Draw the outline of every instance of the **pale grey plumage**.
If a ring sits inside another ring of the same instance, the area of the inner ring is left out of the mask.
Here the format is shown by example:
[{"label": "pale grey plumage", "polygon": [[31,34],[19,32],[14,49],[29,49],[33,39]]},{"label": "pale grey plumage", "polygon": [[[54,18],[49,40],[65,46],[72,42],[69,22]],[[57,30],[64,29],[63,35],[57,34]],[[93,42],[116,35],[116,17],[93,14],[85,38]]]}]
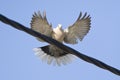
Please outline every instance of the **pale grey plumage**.
[{"label": "pale grey plumage", "polygon": [[81,12],[78,18],[74,24],[68,27],[69,28],[65,30],[66,35],[64,40],[66,43],[75,44],[77,43],[77,39],[79,39],[81,42],[82,40],[86,34],[87,34],[90,29],[90,23],[91,25],[90,20],[91,22],[89,14],[88,17],[86,12],[83,16],[82,18],[82,14]]},{"label": "pale grey plumage", "polygon": [[[43,13],[43,17],[40,12],[40,10],[38,13],[34,13],[33,18],[32,16],[31,27],[32,29],[45,35],[51,37],[52,35],[52,30],[53,32],[52,28],[52,25],[48,23],[46,16],[46,12]],[[37,39],[41,41],[43,40],[39,39]]]},{"label": "pale grey plumage", "polygon": [[[33,17],[32,18],[31,25],[31,29],[32,29],[47,36],[51,37],[62,43],[63,42],[71,44],[76,44],[78,39],[81,41],[88,32],[90,29],[90,16],[89,14],[88,16],[86,12],[83,16],[81,12],[78,18],[73,25],[69,26],[68,28],[64,30],[62,29],[62,25],[58,24],[58,26],[56,28],[52,29],[52,25],[48,23],[46,16],[46,12],[42,13],[44,14],[42,16],[40,12],[37,13],[34,13]],[[62,64],[70,62],[69,61],[68,59],[71,57],[68,57],[69,53],[66,53],[60,49],[55,46],[51,45],[41,48],[34,49],[37,54],[38,54],[44,53],[40,51],[42,50],[47,54],[49,54],[49,57],[45,57],[43,58],[47,58],[48,61],[46,62],[51,63],[53,59],[54,58],[50,58],[50,56],[55,58],[55,60],[58,65]],[[43,41],[41,39],[37,38],[39,41]],[[41,55],[37,55],[39,56]],[[66,62],[65,61],[66,58]]]}]

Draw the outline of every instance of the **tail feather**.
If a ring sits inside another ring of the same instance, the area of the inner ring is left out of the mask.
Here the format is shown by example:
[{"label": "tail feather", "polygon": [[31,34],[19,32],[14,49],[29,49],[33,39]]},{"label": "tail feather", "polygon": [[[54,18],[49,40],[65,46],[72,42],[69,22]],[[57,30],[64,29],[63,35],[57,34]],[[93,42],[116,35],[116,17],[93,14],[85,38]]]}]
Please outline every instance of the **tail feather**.
[{"label": "tail feather", "polygon": [[[53,55],[52,56],[52,52],[51,54],[49,50],[49,46],[50,45],[46,46],[35,48],[32,50],[34,51],[36,56],[37,56],[41,59],[43,59],[41,60],[48,63],[46,64],[51,64],[61,66],[61,64],[65,65],[71,62],[72,62],[72,60],[74,56],[74,55],[67,53],[63,52],[65,53],[62,53],[62,55],[58,57],[57,57]],[[64,54],[64,55],[63,56],[63,54]]]}]

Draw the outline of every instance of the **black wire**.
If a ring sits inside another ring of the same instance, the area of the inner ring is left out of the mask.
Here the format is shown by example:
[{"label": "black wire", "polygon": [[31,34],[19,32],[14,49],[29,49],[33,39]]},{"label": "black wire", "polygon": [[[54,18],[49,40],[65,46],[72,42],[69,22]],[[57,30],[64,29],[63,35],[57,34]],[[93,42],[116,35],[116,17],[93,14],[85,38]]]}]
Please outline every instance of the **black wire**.
[{"label": "black wire", "polygon": [[35,31],[24,26],[17,22],[10,19],[9,19],[1,14],[0,15],[0,21],[2,21],[2,22],[12,26],[13,27],[17,29],[25,32],[33,36],[38,37],[47,42],[58,47],[68,53],[70,53],[77,56],[78,57],[85,61],[93,64],[99,67],[109,71],[119,76],[120,76],[120,70],[119,70],[104,63],[96,59],[83,54],[65,45],[53,39],[42,34]]}]

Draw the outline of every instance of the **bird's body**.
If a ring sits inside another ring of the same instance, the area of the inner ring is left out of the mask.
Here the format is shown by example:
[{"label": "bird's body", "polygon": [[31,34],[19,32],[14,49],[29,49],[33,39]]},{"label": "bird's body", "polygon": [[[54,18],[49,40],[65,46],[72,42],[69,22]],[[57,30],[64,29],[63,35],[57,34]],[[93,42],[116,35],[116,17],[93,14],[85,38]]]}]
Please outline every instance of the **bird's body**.
[{"label": "bird's body", "polygon": [[60,24],[59,23],[57,27],[53,29],[53,33],[52,38],[53,38],[58,41],[61,42],[63,42],[64,41],[65,33],[63,29],[62,30],[62,25]]},{"label": "bird's body", "polygon": [[[43,16],[39,12],[34,14],[31,22],[31,28],[36,31],[41,33],[58,41],[61,43],[66,42],[64,43],[74,44],[78,43],[77,40],[77,39],[82,40],[84,37],[88,32],[90,28],[90,15],[86,16],[87,14],[86,12],[83,16],[82,18],[82,14],[81,12],[77,20],[74,24],[70,26],[66,29],[64,30],[63,31],[62,26],[63,25],[59,24],[58,25],[56,28],[52,29],[52,25],[49,24],[46,17],[46,13],[44,11]],[[44,60],[47,60],[47,63],[50,64],[53,62],[55,64],[61,65],[62,64],[66,64],[70,62],[71,62],[72,56],[74,55],[65,52],[59,48],[53,45],[50,45],[41,47],[37,48],[34,48],[34,50],[37,56],[41,57],[43,61]],[[43,40],[42,40],[38,38],[37,38],[38,40],[43,42]]]}]

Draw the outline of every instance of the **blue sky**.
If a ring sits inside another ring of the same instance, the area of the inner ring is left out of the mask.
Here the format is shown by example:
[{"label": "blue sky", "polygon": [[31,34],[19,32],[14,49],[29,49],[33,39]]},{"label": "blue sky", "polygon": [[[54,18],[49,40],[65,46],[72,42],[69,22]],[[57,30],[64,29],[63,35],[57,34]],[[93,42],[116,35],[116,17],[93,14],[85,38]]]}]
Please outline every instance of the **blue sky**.
[{"label": "blue sky", "polygon": [[[120,2],[119,0],[99,0],[101,1],[93,0],[92,1],[86,0],[58,0],[60,1],[54,0],[4,0],[0,0],[0,13],[14,20],[19,22],[28,27],[30,27],[30,23],[31,19],[33,13],[39,11],[43,12],[45,9],[47,13],[48,22],[52,23],[53,27],[56,27],[59,23],[63,25],[63,28],[67,28],[69,25],[74,23],[78,16],[80,11],[84,13],[86,12],[91,15],[91,29],[89,33],[83,40],[83,41],[76,45],[67,45],[78,51],[95,58],[100,60],[116,68],[120,69],[120,47],[119,43],[120,39],[119,35],[120,33],[120,12],[119,8]],[[78,58],[77,58],[70,64],[64,66],[64,65],[60,67],[51,65],[48,65],[37,58],[32,50],[33,48],[43,46],[48,44],[46,43],[42,43],[38,41],[33,37],[23,32],[17,30],[7,25],[0,22],[0,46],[1,44],[0,51],[0,80],[99,80],[104,80],[102,79],[109,80],[116,80],[120,79],[120,77],[111,73],[111,72],[104,70],[84,61]]]}]

